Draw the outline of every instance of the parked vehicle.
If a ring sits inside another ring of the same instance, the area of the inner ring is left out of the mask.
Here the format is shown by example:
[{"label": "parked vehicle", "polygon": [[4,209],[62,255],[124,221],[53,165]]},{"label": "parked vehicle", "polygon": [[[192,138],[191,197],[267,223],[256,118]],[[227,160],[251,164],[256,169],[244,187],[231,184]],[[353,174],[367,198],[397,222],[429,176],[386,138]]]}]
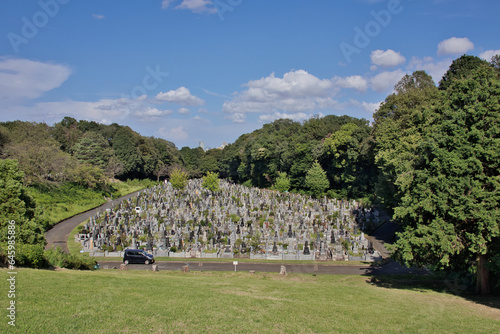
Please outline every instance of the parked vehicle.
[{"label": "parked vehicle", "polygon": [[143,250],[135,249],[126,249],[124,253],[123,262],[126,265],[135,263],[138,264],[147,264],[145,265],[151,264],[155,262],[153,255],[149,254]]}]

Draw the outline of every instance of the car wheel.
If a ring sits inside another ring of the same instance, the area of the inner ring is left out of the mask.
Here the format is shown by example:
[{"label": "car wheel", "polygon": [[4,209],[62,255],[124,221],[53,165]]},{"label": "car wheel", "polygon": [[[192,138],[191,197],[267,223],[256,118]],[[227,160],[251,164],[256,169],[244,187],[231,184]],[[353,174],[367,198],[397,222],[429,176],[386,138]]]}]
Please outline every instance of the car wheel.
[{"label": "car wheel", "polygon": [[150,261],[149,260],[145,260],[145,264],[148,265],[150,264]]},{"label": "car wheel", "polygon": [[129,260],[125,260],[124,263],[126,265],[130,264],[129,263]]}]

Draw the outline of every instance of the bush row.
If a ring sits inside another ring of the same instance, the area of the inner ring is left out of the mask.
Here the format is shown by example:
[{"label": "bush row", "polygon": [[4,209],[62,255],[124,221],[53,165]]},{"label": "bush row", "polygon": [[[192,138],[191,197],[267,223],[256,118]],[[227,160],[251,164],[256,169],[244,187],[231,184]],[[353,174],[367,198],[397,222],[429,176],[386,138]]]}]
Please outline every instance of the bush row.
[{"label": "bush row", "polygon": [[[97,261],[88,257],[73,255],[65,253],[59,248],[44,251],[44,247],[41,245],[17,244],[15,251],[15,267],[24,267],[40,269],[44,269],[52,267],[58,267],[70,269],[85,270],[93,270],[97,264]],[[10,261],[6,243],[0,247],[0,266],[8,266]]]}]

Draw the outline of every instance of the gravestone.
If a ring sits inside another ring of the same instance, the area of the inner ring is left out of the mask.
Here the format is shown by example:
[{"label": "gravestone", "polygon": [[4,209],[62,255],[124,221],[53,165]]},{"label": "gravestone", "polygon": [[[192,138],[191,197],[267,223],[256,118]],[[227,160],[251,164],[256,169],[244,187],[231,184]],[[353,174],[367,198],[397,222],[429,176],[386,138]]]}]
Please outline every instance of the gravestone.
[{"label": "gravestone", "polygon": [[303,253],[305,255],[310,255],[310,250],[308,245],[308,241],[306,239],[304,248]]}]

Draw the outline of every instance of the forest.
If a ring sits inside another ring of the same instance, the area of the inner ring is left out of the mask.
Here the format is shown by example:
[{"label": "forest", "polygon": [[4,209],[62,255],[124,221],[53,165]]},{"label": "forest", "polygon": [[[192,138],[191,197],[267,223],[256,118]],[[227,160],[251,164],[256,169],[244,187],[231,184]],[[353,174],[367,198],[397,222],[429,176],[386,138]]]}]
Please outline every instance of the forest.
[{"label": "forest", "polygon": [[[489,62],[473,56],[464,55],[454,61],[437,85],[427,73],[418,71],[404,77],[376,111],[373,122],[346,116],[329,116],[312,118],[301,123],[286,119],[276,120],[249,134],[244,134],[223,149],[177,148],[174,143],[158,138],[141,136],[130,128],[116,124],[106,125],[67,117],[52,126],[42,123],[16,121],[0,123],[0,139],[2,186],[2,237],[8,226],[3,218],[26,222],[26,226],[36,226],[35,204],[31,202],[22,188],[49,184],[53,186],[69,183],[104,192],[118,179],[149,179],[157,181],[168,178],[172,171],[182,169],[192,178],[199,178],[211,173],[244,185],[299,193],[312,196],[363,200],[383,207],[394,215],[401,227],[394,249],[394,258],[405,265],[424,266],[461,272],[474,271],[477,275],[477,290],[487,294],[491,289],[490,275],[500,275],[500,57],[496,56]],[[39,243],[44,238],[27,233],[24,243]],[[7,191],[7,185],[16,188],[15,192]],[[8,211],[8,204],[15,208]]]}]

